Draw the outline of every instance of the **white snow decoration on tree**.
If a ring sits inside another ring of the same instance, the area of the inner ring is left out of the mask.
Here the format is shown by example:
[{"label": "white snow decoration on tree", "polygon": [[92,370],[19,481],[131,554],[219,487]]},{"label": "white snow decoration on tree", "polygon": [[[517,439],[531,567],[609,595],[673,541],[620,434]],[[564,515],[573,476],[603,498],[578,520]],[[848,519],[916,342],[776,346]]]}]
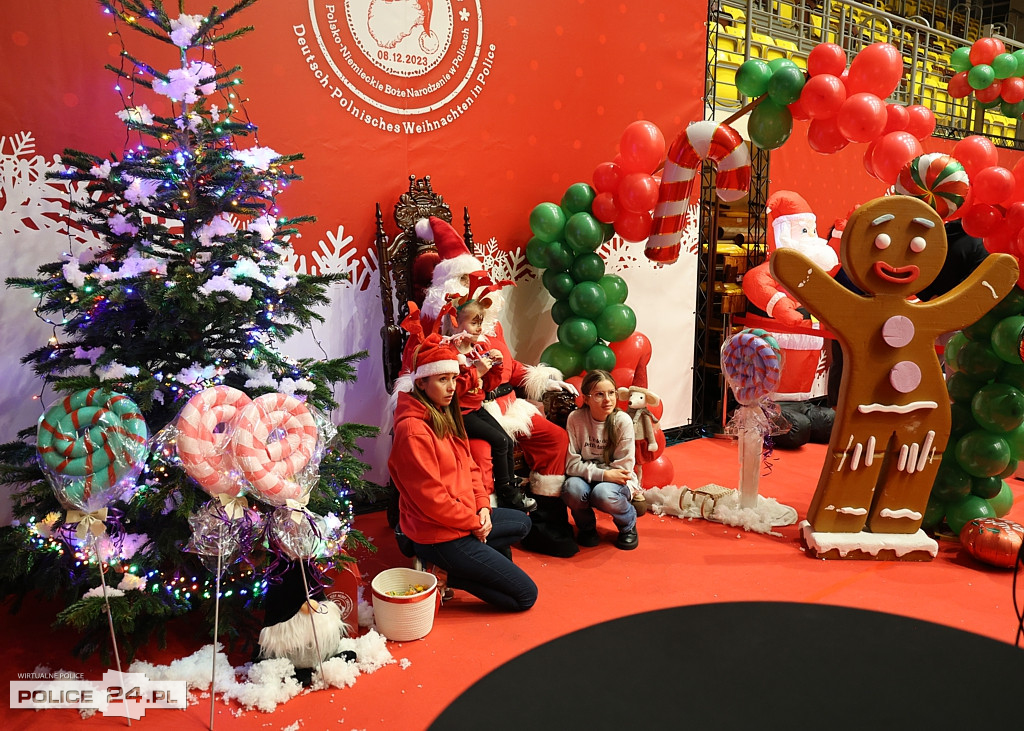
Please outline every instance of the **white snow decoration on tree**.
[{"label": "white snow decoration on tree", "polygon": [[504,280],[518,281],[523,277],[536,275],[528,263],[522,249],[518,247],[511,251],[505,251],[499,248],[496,238],[491,237],[486,244],[474,243],[474,253],[495,281]]}]

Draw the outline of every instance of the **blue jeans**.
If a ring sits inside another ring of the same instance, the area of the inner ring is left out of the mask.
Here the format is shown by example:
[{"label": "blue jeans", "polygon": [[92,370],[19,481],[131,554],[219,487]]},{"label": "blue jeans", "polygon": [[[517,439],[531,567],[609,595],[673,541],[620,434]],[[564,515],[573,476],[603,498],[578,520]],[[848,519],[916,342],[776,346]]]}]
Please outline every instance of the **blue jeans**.
[{"label": "blue jeans", "polygon": [[610,514],[619,532],[635,528],[637,516],[631,501],[630,489],[625,485],[607,482],[589,483],[581,477],[571,476],[566,478],[561,495],[572,513],[578,531],[596,528],[595,508]]},{"label": "blue jeans", "polygon": [[524,611],[533,606],[538,594],[536,585],[528,575],[500,552],[525,537],[530,532],[531,519],[521,511],[495,507],[491,512],[492,529],[485,544],[472,535],[436,544],[414,544],[416,555],[424,562],[434,564],[446,571],[448,575],[447,584],[453,588],[462,589],[490,604],[509,611]]}]

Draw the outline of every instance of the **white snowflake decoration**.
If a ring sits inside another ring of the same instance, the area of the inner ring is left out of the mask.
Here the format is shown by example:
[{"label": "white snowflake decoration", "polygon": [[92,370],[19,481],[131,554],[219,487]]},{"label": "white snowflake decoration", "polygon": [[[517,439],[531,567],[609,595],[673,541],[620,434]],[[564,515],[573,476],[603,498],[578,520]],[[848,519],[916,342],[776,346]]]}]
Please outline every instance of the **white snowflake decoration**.
[{"label": "white snowflake decoration", "polygon": [[513,251],[505,251],[499,248],[496,238],[492,237],[483,245],[478,243],[474,244],[474,253],[495,281],[502,280],[518,281],[522,278],[531,275],[535,276],[532,267],[529,267],[524,252],[518,247]]},{"label": "white snowflake decoration", "polygon": [[318,247],[311,252],[312,264],[308,262],[305,254],[299,255],[291,248],[284,254],[284,264],[299,274],[324,274],[343,273],[349,275],[349,280],[344,285],[361,290],[367,289],[379,267],[375,248],[369,249],[366,256],[357,259],[356,251],[351,245],[354,239],[351,235],[346,235],[344,226],[340,225],[334,232],[327,231],[326,240],[322,239],[318,242]]}]

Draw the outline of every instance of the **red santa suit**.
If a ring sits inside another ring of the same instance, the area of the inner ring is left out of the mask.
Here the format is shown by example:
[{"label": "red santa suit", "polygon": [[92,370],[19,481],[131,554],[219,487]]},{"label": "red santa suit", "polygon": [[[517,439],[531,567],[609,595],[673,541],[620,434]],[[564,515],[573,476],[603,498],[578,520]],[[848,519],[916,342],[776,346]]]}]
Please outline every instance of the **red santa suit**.
[{"label": "red santa suit", "polygon": [[[489,392],[483,406],[521,447],[530,470],[529,490],[538,501],[538,509],[531,514],[535,528],[523,543],[524,547],[557,556],[568,556],[577,552],[565,507],[560,498],[568,448],[568,438],[565,430],[548,420],[532,401],[540,402],[547,391],[573,388],[565,383],[560,370],[546,365],[528,366],[515,359],[510,351],[497,317],[503,305],[502,292],[495,291],[488,294],[491,304],[485,311],[481,343],[484,350],[497,349],[502,353],[498,385]],[[468,293],[468,274],[484,269],[482,263],[470,254],[463,240],[450,224],[435,216],[416,223],[416,233],[421,239],[434,241],[441,259],[434,269],[431,286],[427,291],[420,313],[424,331],[429,332],[452,294],[464,295]],[[482,440],[470,440],[471,451],[483,474],[484,484],[492,484],[490,446]],[[515,388],[522,388],[527,398],[518,398]]]},{"label": "red santa suit", "polygon": [[[770,226],[767,233],[769,254],[777,248],[793,248],[806,255],[825,270],[834,273],[839,267],[839,257],[827,241],[818,237],[816,227],[816,218],[805,199],[793,191],[778,191],[767,200],[767,213]],[[821,358],[824,340],[821,336],[803,333],[790,333],[773,331],[769,324],[766,328],[777,339],[784,356],[783,372],[774,398],[779,401],[798,401],[810,398],[813,384]],[[808,328],[814,326],[808,314],[800,308],[800,302],[785,291],[771,275],[767,261],[744,274],[742,288],[749,302],[770,318],[788,326]]]}]

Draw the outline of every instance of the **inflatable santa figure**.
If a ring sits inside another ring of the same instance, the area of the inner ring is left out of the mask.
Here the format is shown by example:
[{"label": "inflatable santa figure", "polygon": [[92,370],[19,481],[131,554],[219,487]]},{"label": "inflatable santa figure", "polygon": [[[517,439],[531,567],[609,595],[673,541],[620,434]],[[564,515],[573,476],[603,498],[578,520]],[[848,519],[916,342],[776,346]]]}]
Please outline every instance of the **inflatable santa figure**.
[{"label": "inflatable santa figure", "polygon": [[[483,406],[521,447],[530,470],[529,491],[537,502],[537,507],[531,514],[534,528],[522,544],[524,548],[557,556],[570,556],[578,551],[568,520],[567,509],[561,498],[568,444],[566,431],[548,420],[532,401],[541,401],[546,392],[564,390],[576,394],[574,387],[564,381],[560,370],[545,365],[527,366],[515,359],[510,351],[497,316],[505,302],[500,290],[488,293],[491,304],[485,311],[481,343],[484,350],[499,349],[504,359],[493,367],[501,369],[500,383],[489,392]],[[427,291],[420,313],[423,330],[428,333],[452,294],[467,295],[469,288],[469,275],[484,269],[483,264],[470,253],[463,239],[450,224],[437,217],[417,221],[416,233],[421,239],[435,243],[440,259],[433,271],[431,287]],[[485,485],[491,483],[491,454],[489,444],[480,440],[470,440],[471,452],[484,474]],[[518,398],[516,388],[522,388],[527,398]]]},{"label": "inflatable santa figure", "polygon": [[[769,255],[777,249],[788,248],[798,250],[824,269],[834,274],[840,264],[838,255],[828,242],[817,235],[816,218],[805,199],[794,191],[778,191],[769,197],[767,204],[768,227],[767,236]],[[821,357],[824,341],[822,337],[808,333],[779,332],[773,330],[772,335],[777,339],[784,356],[784,364],[779,385],[774,398],[778,401],[802,401],[811,397],[811,391]],[[790,328],[812,329],[813,325],[809,314],[791,294],[785,291],[771,275],[767,261],[744,274],[741,287],[749,303],[748,312],[772,319]]]}]

